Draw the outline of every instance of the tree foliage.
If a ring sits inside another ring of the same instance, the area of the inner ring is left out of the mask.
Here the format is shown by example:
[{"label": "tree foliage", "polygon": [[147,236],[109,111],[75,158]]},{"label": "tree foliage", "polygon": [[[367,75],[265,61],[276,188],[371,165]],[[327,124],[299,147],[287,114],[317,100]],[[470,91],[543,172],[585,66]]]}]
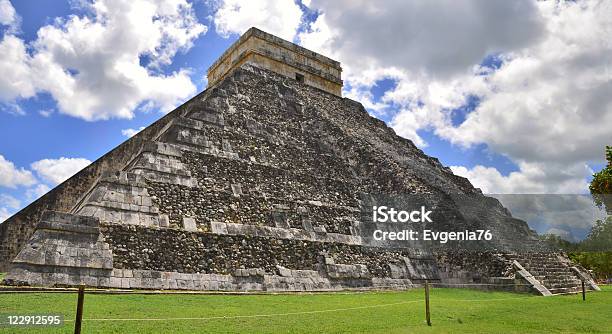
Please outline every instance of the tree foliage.
[{"label": "tree foliage", "polygon": [[[608,216],[606,220],[598,220],[592,228],[588,236],[583,241],[576,243],[569,242],[557,236],[548,235],[542,236],[542,239],[555,249],[561,249],[566,251],[572,260],[593,271],[596,276],[603,279],[612,277],[612,216]],[[593,179],[589,185],[589,189],[595,203],[599,207],[605,207],[608,214],[612,214],[612,146],[606,146],[606,154],[607,166],[603,169],[593,175]]]},{"label": "tree foliage", "polygon": [[600,207],[605,206],[608,212],[612,212],[612,146],[606,146],[606,158],[608,163],[606,167],[600,171],[595,173],[589,187],[590,192],[593,196],[595,203]]},{"label": "tree foliage", "polygon": [[562,250],[568,253],[569,257],[575,262],[592,271],[597,278],[604,279],[612,277],[612,216],[606,219],[597,221],[586,238],[582,241],[577,243],[568,241],[563,239],[557,235],[547,234],[541,236],[542,240],[549,244],[552,249]]},{"label": "tree foliage", "polygon": [[578,263],[587,269],[591,270],[596,278],[605,280],[612,277],[612,252],[569,252],[568,255],[572,261]]}]

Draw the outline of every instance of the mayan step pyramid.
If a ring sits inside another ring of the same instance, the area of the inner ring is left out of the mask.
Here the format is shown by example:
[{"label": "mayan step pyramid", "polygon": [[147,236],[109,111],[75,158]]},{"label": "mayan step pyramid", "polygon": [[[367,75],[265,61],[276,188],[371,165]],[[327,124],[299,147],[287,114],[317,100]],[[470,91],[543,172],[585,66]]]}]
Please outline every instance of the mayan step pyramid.
[{"label": "mayan step pyramid", "polygon": [[[450,284],[486,283],[512,290],[531,290],[543,295],[574,290],[582,278],[596,288],[584,270],[575,266],[562,254],[539,251],[537,235],[522,221],[513,218],[498,201],[484,196],[466,179],[455,175],[436,159],[426,155],[409,140],[397,136],[384,122],[370,116],[359,102],[341,97],[340,63],[252,27],[209,69],[209,88],[131,138],[0,225],[0,271],[8,271],[4,284],[42,286],[86,286],[140,289],[308,291],[359,288],[410,288],[427,280]],[[362,206],[377,194],[422,194],[443,208],[434,228],[488,228],[496,237],[486,250],[433,249],[426,245],[376,242],[367,236],[371,227],[364,218]],[[455,196],[468,196],[478,206],[464,211]],[[518,253],[510,246],[519,240],[525,253]]]}]

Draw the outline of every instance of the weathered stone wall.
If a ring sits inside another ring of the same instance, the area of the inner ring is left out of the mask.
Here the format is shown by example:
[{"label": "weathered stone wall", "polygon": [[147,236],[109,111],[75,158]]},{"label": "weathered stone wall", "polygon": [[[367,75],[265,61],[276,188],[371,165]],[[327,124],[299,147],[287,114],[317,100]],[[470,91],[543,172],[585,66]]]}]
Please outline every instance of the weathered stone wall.
[{"label": "weathered stone wall", "polygon": [[110,283],[108,278],[113,267],[113,256],[109,246],[102,240],[99,228],[99,220],[95,218],[51,211],[45,211],[32,237],[12,262],[11,269],[6,278],[6,283],[18,285],[24,284],[31,285],[75,285],[104,286]]},{"label": "weathered stone wall", "polygon": [[179,185],[149,182],[148,188],[153,200],[163,213],[168,214],[172,227],[179,227],[184,216],[193,217],[203,230],[208,230],[210,222],[218,222],[287,228],[295,228],[351,235],[351,228],[360,215],[354,208],[335,206],[322,206],[306,201],[300,202],[287,200],[283,197],[236,196],[231,192],[223,192],[218,189],[214,192],[207,192],[199,188],[190,188]]},{"label": "weathered stone wall", "polygon": [[[482,195],[465,179],[454,175],[436,159],[428,157],[408,140],[396,136],[393,130],[369,115],[361,105],[257,67],[245,66],[234,71],[227,78],[139,134],[71,179],[76,185],[62,202],[71,204],[62,208],[66,211],[100,220],[99,237],[94,245],[108,248],[112,253],[113,269],[96,268],[90,278],[76,266],[37,267],[34,263],[16,264],[10,275],[15,279],[33,277],[34,284],[72,284],[77,281],[89,280],[101,286],[144,288],[287,290],[337,289],[349,287],[408,287],[422,279],[439,279],[437,263],[428,249],[410,249],[395,245],[376,247],[365,245],[360,233],[363,227],[359,213],[360,193],[425,194],[444,200],[452,194]],[[531,234],[522,222],[513,220],[499,204],[483,200],[483,208],[463,214],[481,216],[480,209],[487,211],[487,221],[477,221],[478,227],[498,224],[504,240],[527,238]],[[496,262],[473,256],[473,263],[455,259],[437,259],[451,274],[464,271],[484,277],[499,274]],[[30,237],[21,232],[4,238],[11,240]],[[32,207],[41,211],[44,207],[37,204]],[[32,227],[40,220],[33,216]]]},{"label": "weathered stone wall", "polygon": [[165,116],[100,158],[17,213],[0,224],[0,272],[6,271],[10,262],[17,254],[31,236],[44,211],[49,210],[64,212],[71,212],[105,172],[122,170],[150,141],[155,139],[158,135],[169,123],[173,119],[190,108],[190,104],[204,96],[207,92],[203,92],[173,112]]},{"label": "weathered stone wall", "polygon": [[331,260],[333,265],[363,265],[370,277],[391,277],[391,270],[388,264],[399,263],[403,257],[424,257],[415,250],[404,249],[398,250],[389,250],[351,245],[287,239],[279,239],[246,235],[220,235],[198,232],[189,232],[177,229],[157,229],[131,225],[106,224],[100,228],[106,242],[110,245],[114,258],[114,267],[121,269],[135,269],[189,273],[232,274],[236,269],[259,268],[268,274],[280,274],[277,265],[292,270],[317,270]]},{"label": "weathered stone wall", "polygon": [[505,259],[503,255],[489,251],[472,251],[448,250],[444,252],[436,252],[435,256],[442,282],[451,283],[488,283],[490,277],[509,277],[512,273],[512,267],[511,262]]},{"label": "weathered stone wall", "polygon": [[255,28],[251,28],[240,37],[209,69],[207,74],[209,86],[212,86],[226,77],[233,70],[247,64],[263,68],[287,77],[295,79],[297,73],[302,75],[305,83],[311,86],[339,96],[341,95],[342,84],[340,63],[309,50]]}]

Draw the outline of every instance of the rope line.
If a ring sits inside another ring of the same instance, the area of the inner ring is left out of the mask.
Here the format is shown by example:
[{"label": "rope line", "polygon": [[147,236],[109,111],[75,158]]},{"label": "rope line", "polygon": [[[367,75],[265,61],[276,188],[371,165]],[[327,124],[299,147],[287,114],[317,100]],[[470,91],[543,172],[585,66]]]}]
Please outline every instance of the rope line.
[{"label": "rope line", "polygon": [[484,283],[443,283],[439,282],[439,283],[434,282],[430,282],[429,285],[433,285],[452,286],[504,286],[508,287],[521,286],[533,286],[530,284],[504,284]]},{"label": "rope line", "polygon": [[[295,312],[264,314],[224,316],[204,317],[190,317],[168,318],[86,318],[82,321],[178,321],[201,320],[219,320],[240,319],[261,318],[265,318],[286,316],[327,313],[365,309],[377,308],[400,305],[407,304],[425,302],[422,300],[413,300],[394,303],[362,306],[347,308],[342,308],[322,310],[318,310]],[[533,298],[533,296],[529,296],[527,297],[503,298],[479,299],[442,299],[445,301],[470,302],[515,300]],[[71,319],[66,319],[65,322],[75,322]]]},{"label": "rope line", "polygon": [[[165,321],[188,320],[208,320],[231,319],[254,318],[285,316],[295,315],[314,314],[335,312],[344,311],[385,307],[420,302],[423,300],[413,300],[394,303],[374,305],[361,306],[348,308],[344,308],[321,310],[295,312],[279,313],[266,314],[244,315],[226,316],[204,317],[196,318],[198,317],[168,318],[87,318],[82,321]],[[70,321],[72,322],[75,320],[65,320],[66,322]]]},{"label": "rope line", "polygon": [[479,299],[445,299],[443,298],[439,300],[448,301],[463,301],[472,302],[491,301],[500,301],[507,300],[524,299],[533,298],[536,296],[528,296],[524,297],[506,298],[499,298]]}]

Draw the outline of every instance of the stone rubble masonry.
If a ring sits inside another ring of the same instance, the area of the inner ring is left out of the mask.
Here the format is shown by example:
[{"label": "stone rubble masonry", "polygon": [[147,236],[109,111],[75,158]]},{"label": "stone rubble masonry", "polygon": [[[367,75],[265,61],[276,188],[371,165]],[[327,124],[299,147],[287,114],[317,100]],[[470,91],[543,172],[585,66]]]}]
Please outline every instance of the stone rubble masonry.
[{"label": "stone rubble masonry", "polygon": [[[297,243],[287,239],[284,246],[276,245],[270,238],[228,237],[199,232],[192,233],[173,229],[153,229],[139,225],[102,224],[95,218],[49,211],[45,213],[28,245],[13,262],[11,271],[6,278],[6,283],[16,285],[65,286],[82,285],[131,289],[288,291],[337,290],[349,287],[387,287],[406,288],[412,286],[408,277],[379,279],[373,278],[366,264],[345,265],[333,263],[334,252],[352,252],[363,261],[374,263],[395,257],[382,249],[371,250],[380,254],[362,254],[361,247],[314,243],[301,254],[292,252]],[[233,248],[240,241],[240,245],[252,253],[246,256]],[[326,266],[318,266],[319,253],[326,253]],[[182,263],[171,259],[178,254],[182,257]],[[291,269],[287,267],[307,267],[313,269]],[[191,244],[185,241],[199,239]],[[240,267],[232,270],[237,263]],[[284,263],[286,267],[274,263]],[[249,264],[257,267],[248,268]]]},{"label": "stone rubble masonry", "polygon": [[[454,175],[436,159],[427,156],[409,141],[398,136],[382,122],[368,115],[362,104],[325,92],[262,68],[243,64],[207,90],[136,135],[0,225],[0,271],[8,268],[7,283],[52,286],[86,285],[121,288],[220,290],[333,290],[349,288],[411,288],[426,279],[460,284],[499,281],[510,286],[521,279],[511,261],[516,260],[533,276],[552,289],[574,288],[577,276],[555,256],[536,258],[477,253],[455,254],[448,250],[437,254],[426,248],[366,244],[360,235],[364,227],[359,210],[360,194],[428,194],[442,198],[448,194],[482,195],[465,179]],[[523,221],[512,219],[499,203],[484,202],[487,226],[500,232],[500,247],[514,240],[536,240]],[[540,264],[552,270],[537,273]]]},{"label": "stone rubble masonry", "polygon": [[289,227],[285,228],[240,224],[216,222],[211,222],[211,233],[217,234],[234,235],[247,235],[271,237],[283,239],[306,240],[311,241],[332,242],[355,245],[361,245],[361,236],[346,235],[331,233],[317,233],[313,231],[308,231],[304,229],[291,228]]}]

